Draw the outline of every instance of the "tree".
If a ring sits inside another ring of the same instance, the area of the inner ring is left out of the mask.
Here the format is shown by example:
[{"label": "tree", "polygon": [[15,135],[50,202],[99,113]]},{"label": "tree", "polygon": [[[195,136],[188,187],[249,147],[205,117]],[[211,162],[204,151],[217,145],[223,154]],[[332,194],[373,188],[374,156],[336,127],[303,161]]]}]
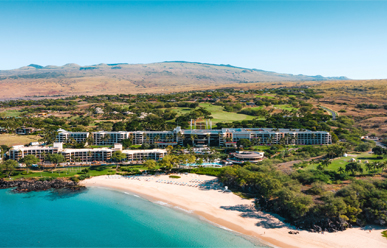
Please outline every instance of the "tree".
[{"label": "tree", "polygon": [[169,145],[166,147],[167,152],[169,153],[173,150],[173,146]]},{"label": "tree", "polygon": [[377,146],[373,148],[372,151],[374,154],[378,155],[382,155],[386,153],[387,153],[387,150],[382,148],[383,147]]},{"label": "tree", "polygon": [[365,165],[368,171],[371,171],[373,168],[373,164],[371,163],[366,163]]},{"label": "tree", "polygon": [[15,169],[18,165],[18,163],[14,160],[6,160],[8,161],[4,161],[0,166],[1,170],[5,171],[8,178],[9,176],[9,179],[11,175],[15,170]]},{"label": "tree", "polygon": [[353,150],[360,152],[365,152],[370,150],[371,148],[371,144],[369,143],[363,143],[361,144],[354,148],[356,149]]},{"label": "tree", "polygon": [[43,142],[44,142],[45,145],[52,144],[54,141],[55,143],[56,138],[58,134],[58,132],[54,130],[48,130],[46,128],[43,134],[43,137],[38,141]]},{"label": "tree", "polygon": [[203,163],[203,159],[201,158],[199,158],[196,162],[196,164],[200,167]]},{"label": "tree", "polygon": [[89,134],[86,140],[87,145],[89,146],[93,144],[94,142],[94,138],[92,133],[90,131]]},{"label": "tree", "polygon": [[173,168],[174,160],[175,160],[175,156],[173,155],[166,155],[166,157],[165,155],[160,163],[160,164],[170,170],[171,169]]},{"label": "tree", "polygon": [[112,160],[116,162],[119,162],[125,159],[126,158],[126,154],[125,154],[120,151],[117,151],[113,152],[113,153],[111,157]]},{"label": "tree", "polygon": [[121,141],[121,145],[122,144],[124,148],[129,148],[132,144],[132,139],[124,139]]},{"label": "tree", "polygon": [[327,158],[323,160],[322,159],[321,164],[326,168],[327,167],[332,163],[330,159],[328,158]]},{"label": "tree", "polygon": [[61,154],[48,154],[45,158],[45,160],[49,161],[55,164],[55,169],[56,167],[60,163],[65,161],[64,156]]},{"label": "tree", "polygon": [[[127,157],[126,154],[125,154],[120,151],[116,151],[112,154],[111,158],[113,161],[118,162],[122,161],[123,160]],[[117,162],[116,168],[117,170],[119,166],[119,164]]]},{"label": "tree", "polygon": [[27,174],[29,173],[29,167],[33,165],[31,164],[35,164],[41,161],[36,157],[34,155],[30,154],[31,155],[26,155],[24,158],[20,159],[20,163],[21,162],[26,164]]},{"label": "tree", "polygon": [[363,172],[363,170],[360,164],[356,162],[351,162],[346,165],[345,170],[347,172],[351,172],[354,177],[356,173],[357,172]]},{"label": "tree", "polygon": [[339,167],[338,170],[339,173],[341,174],[345,172],[345,169],[343,167]]},{"label": "tree", "polygon": [[147,160],[144,162],[144,166],[148,168],[148,170],[153,170],[155,169],[157,164],[155,160]]},{"label": "tree", "polygon": [[246,148],[251,146],[251,141],[247,139],[239,139],[241,140],[237,141],[237,146],[240,147]]}]

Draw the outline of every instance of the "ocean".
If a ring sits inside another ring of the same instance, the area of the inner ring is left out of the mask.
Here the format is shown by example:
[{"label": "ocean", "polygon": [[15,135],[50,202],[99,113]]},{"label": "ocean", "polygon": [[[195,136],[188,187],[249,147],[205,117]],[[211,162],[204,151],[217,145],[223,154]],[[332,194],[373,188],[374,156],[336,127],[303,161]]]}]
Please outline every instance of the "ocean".
[{"label": "ocean", "polygon": [[52,191],[21,193],[13,193],[10,189],[0,190],[0,247],[267,247],[254,240],[220,227],[215,226],[181,210],[166,206],[162,202],[154,203],[130,193],[92,187],[82,192],[62,192]]}]

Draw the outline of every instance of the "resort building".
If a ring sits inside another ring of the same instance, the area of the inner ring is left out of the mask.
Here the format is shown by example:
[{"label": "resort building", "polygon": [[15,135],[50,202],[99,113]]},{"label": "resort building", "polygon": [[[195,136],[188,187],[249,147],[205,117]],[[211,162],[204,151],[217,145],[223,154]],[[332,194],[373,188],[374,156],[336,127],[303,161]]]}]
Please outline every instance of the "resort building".
[{"label": "resort building", "polygon": [[32,133],[36,131],[36,129],[31,127],[19,127],[21,128],[17,128],[15,131],[16,134],[21,135],[27,135]]},{"label": "resort building", "polygon": [[236,144],[236,142],[242,139],[247,139],[258,145],[286,144],[310,145],[325,144],[332,144],[332,138],[329,132],[323,131],[315,131],[296,129],[283,129],[261,128],[223,128],[221,131],[221,137],[218,144],[227,146]]},{"label": "resort building", "polygon": [[[185,146],[188,144],[196,147],[215,146],[235,146],[238,141],[242,139],[247,139],[256,145],[291,144],[305,145],[332,144],[332,138],[329,132],[323,131],[314,131],[302,129],[289,129],[267,128],[233,128],[211,129],[183,129],[177,127],[171,131],[101,131],[92,133],[94,139],[93,145],[112,145],[116,143],[120,143],[125,139],[130,139],[132,143],[140,145],[145,144],[157,144],[158,147],[163,147],[179,145]],[[69,132],[62,130],[58,135],[57,142],[66,142],[66,140],[73,138],[78,142],[84,142],[88,136],[88,132]]]},{"label": "resort building", "polygon": [[123,141],[121,140],[127,139],[130,137],[130,133],[128,132],[123,131],[113,132],[115,131],[108,132],[104,131],[100,131],[98,132],[94,132],[92,133],[93,137],[93,144],[96,145],[113,145],[116,143],[120,143]]},{"label": "resort building", "polygon": [[44,161],[44,157],[49,154],[59,153],[59,151],[61,151],[63,146],[59,143],[55,143],[53,147],[35,146],[27,146],[21,145],[13,146],[9,151],[9,158],[17,161],[27,155],[33,155],[38,158],[42,161]]},{"label": "resort building", "polygon": [[146,160],[157,160],[155,161],[161,160],[166,154],[167,156],[167,151],[164,149],[155,149],[151,150],[123,150],[122,152],[127,155],[127,157],[126,161],[131,162],[137,162],[141,163],[145,161]]},{"label": "resort building", "polygon": [[18,146],[13,146],[9,151],[9,158],[17,161],[27,155],[33,155],[40,159],[43,163],[47,154],[62,154],[67,162],[86,162],[90,163],[95,162],[107,162],[111,161],[112,154],[116,151],[120,151],[127,155],[127,159],[124,159],[124,161],[133,162],[139,161],[143,162],[144,160],[153,159],[157,161],[163,158],[167,153],[166,149],[132,150],[122,150],[122,144],[114,144],[114,148],[97,148],[73,149],[63,148],[63,143],[54,143],[53,147],[41,146],[26,146],[22,145]]},{"label": "resort building", "polygon": [[86,143],[87,138],[89,137],[89,133],[87,132],[70,132],[63,129],[58,129],[57,132],[58,132],[55,142],[62,143],[70,143],[74,141],[78,143]]},{"label": "resort building", "polygon": [[139,145],[147,143],[148,144],[156,144],[160,147],[165,147],[169,145],[177,145],[177,133],[173,131],[136,131],[132,132],[122,131],[111,131],[109,132],[102,131],[98,132],[94,132],[92,133],[94,140],[94,145],[112,145],[116,143],[121,143],[125,139],[130,139],[132,142],[132,144],[137,144]]},{"label": "resort building", "polygon": [[242,151],[238,151],[240,152],[230,153],[231,158],[227,159],[227,161],[237,164],[241,164],[247,162],[256,163],[262,161],[264,157],[264,152],[243,151]]}]

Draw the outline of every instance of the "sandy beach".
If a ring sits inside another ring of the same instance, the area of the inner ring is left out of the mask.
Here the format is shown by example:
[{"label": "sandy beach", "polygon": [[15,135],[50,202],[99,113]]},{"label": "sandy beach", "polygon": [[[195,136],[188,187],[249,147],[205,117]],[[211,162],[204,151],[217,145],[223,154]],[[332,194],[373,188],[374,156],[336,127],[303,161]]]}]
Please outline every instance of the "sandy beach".
[{"label": "sandy beach", "polygon": [[[384,229],[376,227],[354,228],[341,232],[320,234],[302,231],[297,235],[287,234],[291,230],[296,230],[291,226],[286,224],[274,216],[254,209],[252,200],[243,199],[229,192],[225,192],[212,184],[217,177],[189,174],[187,175],[178,175],[182,177],[178,179],[173,179],[166,175],[156,176],[142,176],[134,178],[125,178],[117,176],[101,176],[88,179],[82,182],[82,185],[89,187],[102,187],[111,188],[136,194],[156,203],[167,205],[171,207],[179,208],[190,213],[198,215],[213,223],[240,233],[254,237],[258,239],[265,244],[276,247],[303,247],[307,248],[320,247],[348,247],[353,248],[376,247],[387,247],[387,239],[382,237],[381,233]],[[203,184],[209,182],[206,187],[201,186],[193,187],[193,185]],[[166,183],[173,180],[174,184]]]}]

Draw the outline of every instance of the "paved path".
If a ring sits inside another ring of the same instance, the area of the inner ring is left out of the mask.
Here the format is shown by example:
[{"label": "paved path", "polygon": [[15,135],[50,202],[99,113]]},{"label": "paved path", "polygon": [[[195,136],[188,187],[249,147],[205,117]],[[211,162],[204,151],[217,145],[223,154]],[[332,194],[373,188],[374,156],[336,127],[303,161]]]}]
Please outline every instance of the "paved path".
[{"label": "paved path", "polygon": [[378,141],[372,139],[368,139],[366,140],[371,140],[375,142],[377,146],[379,146],[385,149],[387,149],[387,147],[385,145]]},{"label": "paved path", "polygon": [[320,107],[327,111],[331,113],[332,115],[332,120],[336,120],[336,116],[337,116],[335,111],[332,110],[322,106]]}]

